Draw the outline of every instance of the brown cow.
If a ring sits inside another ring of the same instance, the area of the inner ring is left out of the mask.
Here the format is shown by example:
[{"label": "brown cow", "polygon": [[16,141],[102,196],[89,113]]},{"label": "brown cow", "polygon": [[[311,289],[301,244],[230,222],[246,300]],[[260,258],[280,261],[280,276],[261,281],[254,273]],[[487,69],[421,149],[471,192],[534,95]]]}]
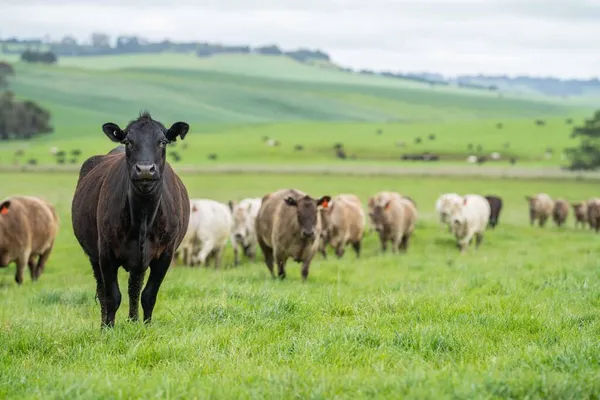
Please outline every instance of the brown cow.
[{"label": "brown cow", "polygon": [[564,224],[568,216],[569,210],[569,204],[566,200],[559,199],[554,202],[553,216],[553,220],[556,225],[560,227]]},{"label": "brown cow", "polygon": [[587,204],[586,200],[578,203],[572,203],[571,206],[572,206],[575,217],[575,227],[578,227],[580,225],[584,228],[588,221],[587,210]]},{"label": "brown cow", "polygon": [[407,251],[411,235],[413,234],[418,216],[417,210],[411,201],[404,198],[399,198],[395,196],[391,196],[381,204],[375,205],[371,216],[374,223],[376,231],[379,233],[382,251],[387,251],[387,241],[392,241],[392,253],[398,249],[403,252]]},{"label": "brown cow", "polygon": [[588,221],[590,225],[590,228],[594,230],[598,233],[600,230],[600,198],[593,198],[587,201],[587,213]]},{"label": "brown cow", "polygon": [[168,129],[145,112],[123,130],[115,123],[105,123],[102,128],[111,141],[122,143],[126,147],[114,149],[108,155],[91,157],[82,166],[72,204],[72,224],[76,238],[91,262],[97,285],[96,289],[101,308],[102,326],[114,327],[115,316],[121,301],[117,273],[120,266],[130,273],[128,289],[129,295],[129,318],[137,321],[141,289],[146,271],[149,265],[150,275],[141,297],[145,322],[150,322],[159,289],[171,262],[175,250],[184,238],[188,225],[190,213],[190,203],[186,188],[167,162],[165,147],[179,137],[183,140],[189,129],[188,123],[177,122]]},{"label": "brown cow", "polygon": [[530,224],[533,226],[536,220],[538,220],[539,226],[543,227],[548,219],[552,214],[554,207],[554,203],[551,197],[545,193],[541,193],[533,196],[527,196],[525,197],[529,204]]},{"label": "brown cow", "polygon": [[60,220],[54,207],[44,200],[31,196],[11,196],[0,203],[0,267],[5,267],[10,263],[14,261],[17,265],[15,280],[18,284],[22,284],[25,266],[28,264],[32,281],[36,281],[44,271],[45,265],[52,251],[55,239],[59,231]]},{"label": "brown cow", "polygon": [[334,197],[327,208],[321,208],[320,213],[321,213],[323,229],[322,228],[321,252],[326,258],[326,246],[330,245],[335,249],[338,259],[342,257],[345,251],[345,248],[348,243],[352,244],[357,256],[360,257],[361,243],[364,234],[365,224],[365,216],[360,199],[356,196],[352,194],[341,194]]},{"label": "brown cow", "polygon": [[400,198],[404,197],[399,193],[390,191],[380,191],[373,196],[368,199],[367,205],[370,225],[370,230],[374,229],[375,223],[372,218],[373,212],[376,206],[384,204],[391,197],[395,197]]},{"label": "brown cow", "polygon": [[315,200],[304,192],[294,189],[283,189],[264,196],[255,222],[256,226],[257,241],[264,255],[266,264],[273,277],[275,277],[273,267],[274,260],[278,267],[278,276],[282,279],[286,278],[285,267],[287,260],[290,256],[297,262],[302,262],[302,277],[304,282],[307,278],[311,261],[319,247],[322,225],[319,211],[320,207],[326,208],[331,199],[328,195]]}]

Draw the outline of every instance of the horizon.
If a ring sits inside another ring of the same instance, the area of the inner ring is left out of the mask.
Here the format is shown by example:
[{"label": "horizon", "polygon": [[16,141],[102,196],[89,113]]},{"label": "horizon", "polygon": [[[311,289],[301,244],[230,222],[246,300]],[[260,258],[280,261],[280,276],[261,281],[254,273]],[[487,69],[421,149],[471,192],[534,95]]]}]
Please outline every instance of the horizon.
[{"label": "horizon", "polygon": [[[162,0],[130,1],[125,5],[113,0],[100,3],[93,0],[50,0],[42,3],[34,0],[8,1],[0,18],[0,37],[41,38],[48,34],[54,41],[70,34],[79,41],[86,39],[94,32],[108,33],[112,39],[120,35],[135,35],[153,41],[197,41],[256,47],[273,43],[286,50],[300,48],[319,49],[328,53],[334,63],[349,68],[408,73],[437,73],[447,77],[467,75],[550,78],[587,80],[599,77],[600,61],[596,55],[600,46],[588,40],[600,34],[600,29],[595,22],[600,15],[600,4],[586,0],[571,4],[561,0],[549,5],[540,0],[526,2],[491,0],[451,0],[401,1],[373,0],[368,6],[356,0],[336,0],[308,1],[298,5],[288,1],[261,0],[233,1],[223,4],[211,0],[201,2],[179,1],[176,8]],[[111,28],[127,25],[127,29]]]}]

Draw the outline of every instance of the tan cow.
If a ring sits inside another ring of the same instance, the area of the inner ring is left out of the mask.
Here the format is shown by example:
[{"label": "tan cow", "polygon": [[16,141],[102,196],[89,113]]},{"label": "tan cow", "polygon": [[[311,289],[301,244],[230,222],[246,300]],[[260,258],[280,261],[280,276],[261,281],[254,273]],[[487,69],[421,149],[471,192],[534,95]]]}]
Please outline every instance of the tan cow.
[{"label": "tan cow", "polygon": [[320,251],[326,258],[326,249],[327,245],[331,245],[334,249],[338,258],[342,257],[348,244],[352,245],[358,258],[360,256],[361,244],[365,228],[365,216],[360,199],[355,194],[342,194],[333,197],[328,207],[320,209],[323,227],[321,237]]},{"label": "tan cow", "polygon": [[587,207],[587,201],[583,201],[578,203],[571,203],[575,217],[575,227],[578,227],[580,224],[584,229],[588,222]]},{"label": "tan cow", "polygon": [[418,213],[413,203],[408,199],[396,196],[390,196],[383,202],[374,205],[373,211],[370,215],[376,230],[379,234],[381,246],[383,252],[387,251],[387,242],[391,241],[392,245],[392,252],[396,252],[397,249],[403,252],[407,252],[410,238],[415,228],[418,217]]},{"label": "tan cow", "polygon": [[372,217],[375,206],[384,204],[392,197],[402,198],[401,194],[397,192],[387,191],[382,191],[377,193],[373,196],[368,199],[367,205],[370,225],[369,230],[375,229],[375,224]]},{"label": "tan cow", "polygon": [[17,267],[15,279],[18,284],[22,284],[25,266],[28,264],[32,280],[37,280],[43,272],[47,261],[53,248],[54,242],[59,230],[60,220],[54,207],[44,200],[30,196],[11,196],[0,203],[0,267],[5,267],[12,262],[16,262]]},{"label": "tan cow", "polygon": [[569,203],[565,200],[559,199],[554,202],[553,216],[553,220],[556,225],[560,227],[564,224],[568,216],[569,212]]},{"label": "tan cow", "polygon": [[327,208],[331,196],[324,196],[318,199],[314,199],[302,191],[294,189],[282,189],[267,195],[263,197],[260,209],[256,219],[256,231],[258,243],[264,255],[266,264],[273,277],[275,277],[273,266],[276,261],[278,269],[278,276],[282,279],[286,278],[285,266],[288,258],[292,257],[296,262],[302,262],[302,277],[304,281],[308,278],[310,264],[319,246],[322,226],[319,208]]},{"label": "tan cow", "polygon": [[590,225],[590,228],[595,230],[596,232],[600,232],[600,198],[592,198],[587,201],[587,213],[588,221]]},{"label": "tan cow", "polygon": [[530,224],[533,226],[536,220],[538,221],[540,227],[543,227],[548,219],[552,215],[554,208],[554,202],[550,196],[544,193],[542,193],[532,196],[526,196],[526,200],[527,200],[529,204]]}]

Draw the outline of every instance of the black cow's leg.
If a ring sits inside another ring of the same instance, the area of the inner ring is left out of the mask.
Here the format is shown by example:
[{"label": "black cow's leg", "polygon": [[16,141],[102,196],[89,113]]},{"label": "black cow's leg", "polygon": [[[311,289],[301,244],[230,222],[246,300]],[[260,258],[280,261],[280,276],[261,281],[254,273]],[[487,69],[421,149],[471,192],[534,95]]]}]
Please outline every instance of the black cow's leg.
[{"label": "black cow's leg", "polygon": [[97,283],[97,287],[96,292],[101,309],[101,326],[104,326],[106,322],[106,298],[103,279],[99,263],[92,260],[90,260],[92,265],[94,276]]},{"label": "black cow's leg", "polygon": [[265,262],[273,278],[275,278],[274,269],[274,264],[273,249],[269,247],[269,246],[260,239],[259,238],[258,242],[261,249],[263,253],[265,260]]},{"label": "black cow's leg", "polygon": [[164,252],[159,259],[155,260],[150,263],[150,275],[141,296],[141,302],[144,314],[144,322],[149,323],[151,322],[153,310],[156,302],[158,292],[169,267],[172,255],[170,253]]},{"label": "black cow's leg", "polygon": [[130,274],[128,283],[129,305],[129,317],[131,321],[137,321],[139,318],[139,312],[140,294],[142,287],[145,274],[145,270],[143,271],[131,271]]},{"label": "black cow's leg", "polygon": [[100,267],[102,274],[106,299],[106,317],[104,323],[107,327],[114,327],[116,313],[121,303],[121,293],[119,287],[117,274],[119,265],[111,259],[107,258],[100,261]]}]

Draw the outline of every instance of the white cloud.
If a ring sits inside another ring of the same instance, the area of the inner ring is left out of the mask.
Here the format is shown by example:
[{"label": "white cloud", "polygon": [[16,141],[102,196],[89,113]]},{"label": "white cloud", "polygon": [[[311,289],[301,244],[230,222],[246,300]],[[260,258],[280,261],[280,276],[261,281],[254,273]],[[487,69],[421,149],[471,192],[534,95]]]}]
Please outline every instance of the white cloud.
[{"label": "white cloud", "polygon": [[152,39],[192,40],[253,45],[276,43],[285,48],[306,47],[325,49],[340,63],[354,67],[405,71],[424,70],[448,74],[469,73],[496,73],[582,77],[597,76],[599,71],[600,29],[600,3],[596,0],[525,0],[414,0],[410,1],[372,0],[236,0],[180,1],[171,3],[163,0],[128,1],[125,5],[121,1],[61,0],[34,1],[30,0],[4,0],[0,17],[0,35],[27,37],[49,35],[55,38],[71,33],[80,38],[87,38],[92,31],[102,31],[115,36],[122,34],[136,34]]}]

